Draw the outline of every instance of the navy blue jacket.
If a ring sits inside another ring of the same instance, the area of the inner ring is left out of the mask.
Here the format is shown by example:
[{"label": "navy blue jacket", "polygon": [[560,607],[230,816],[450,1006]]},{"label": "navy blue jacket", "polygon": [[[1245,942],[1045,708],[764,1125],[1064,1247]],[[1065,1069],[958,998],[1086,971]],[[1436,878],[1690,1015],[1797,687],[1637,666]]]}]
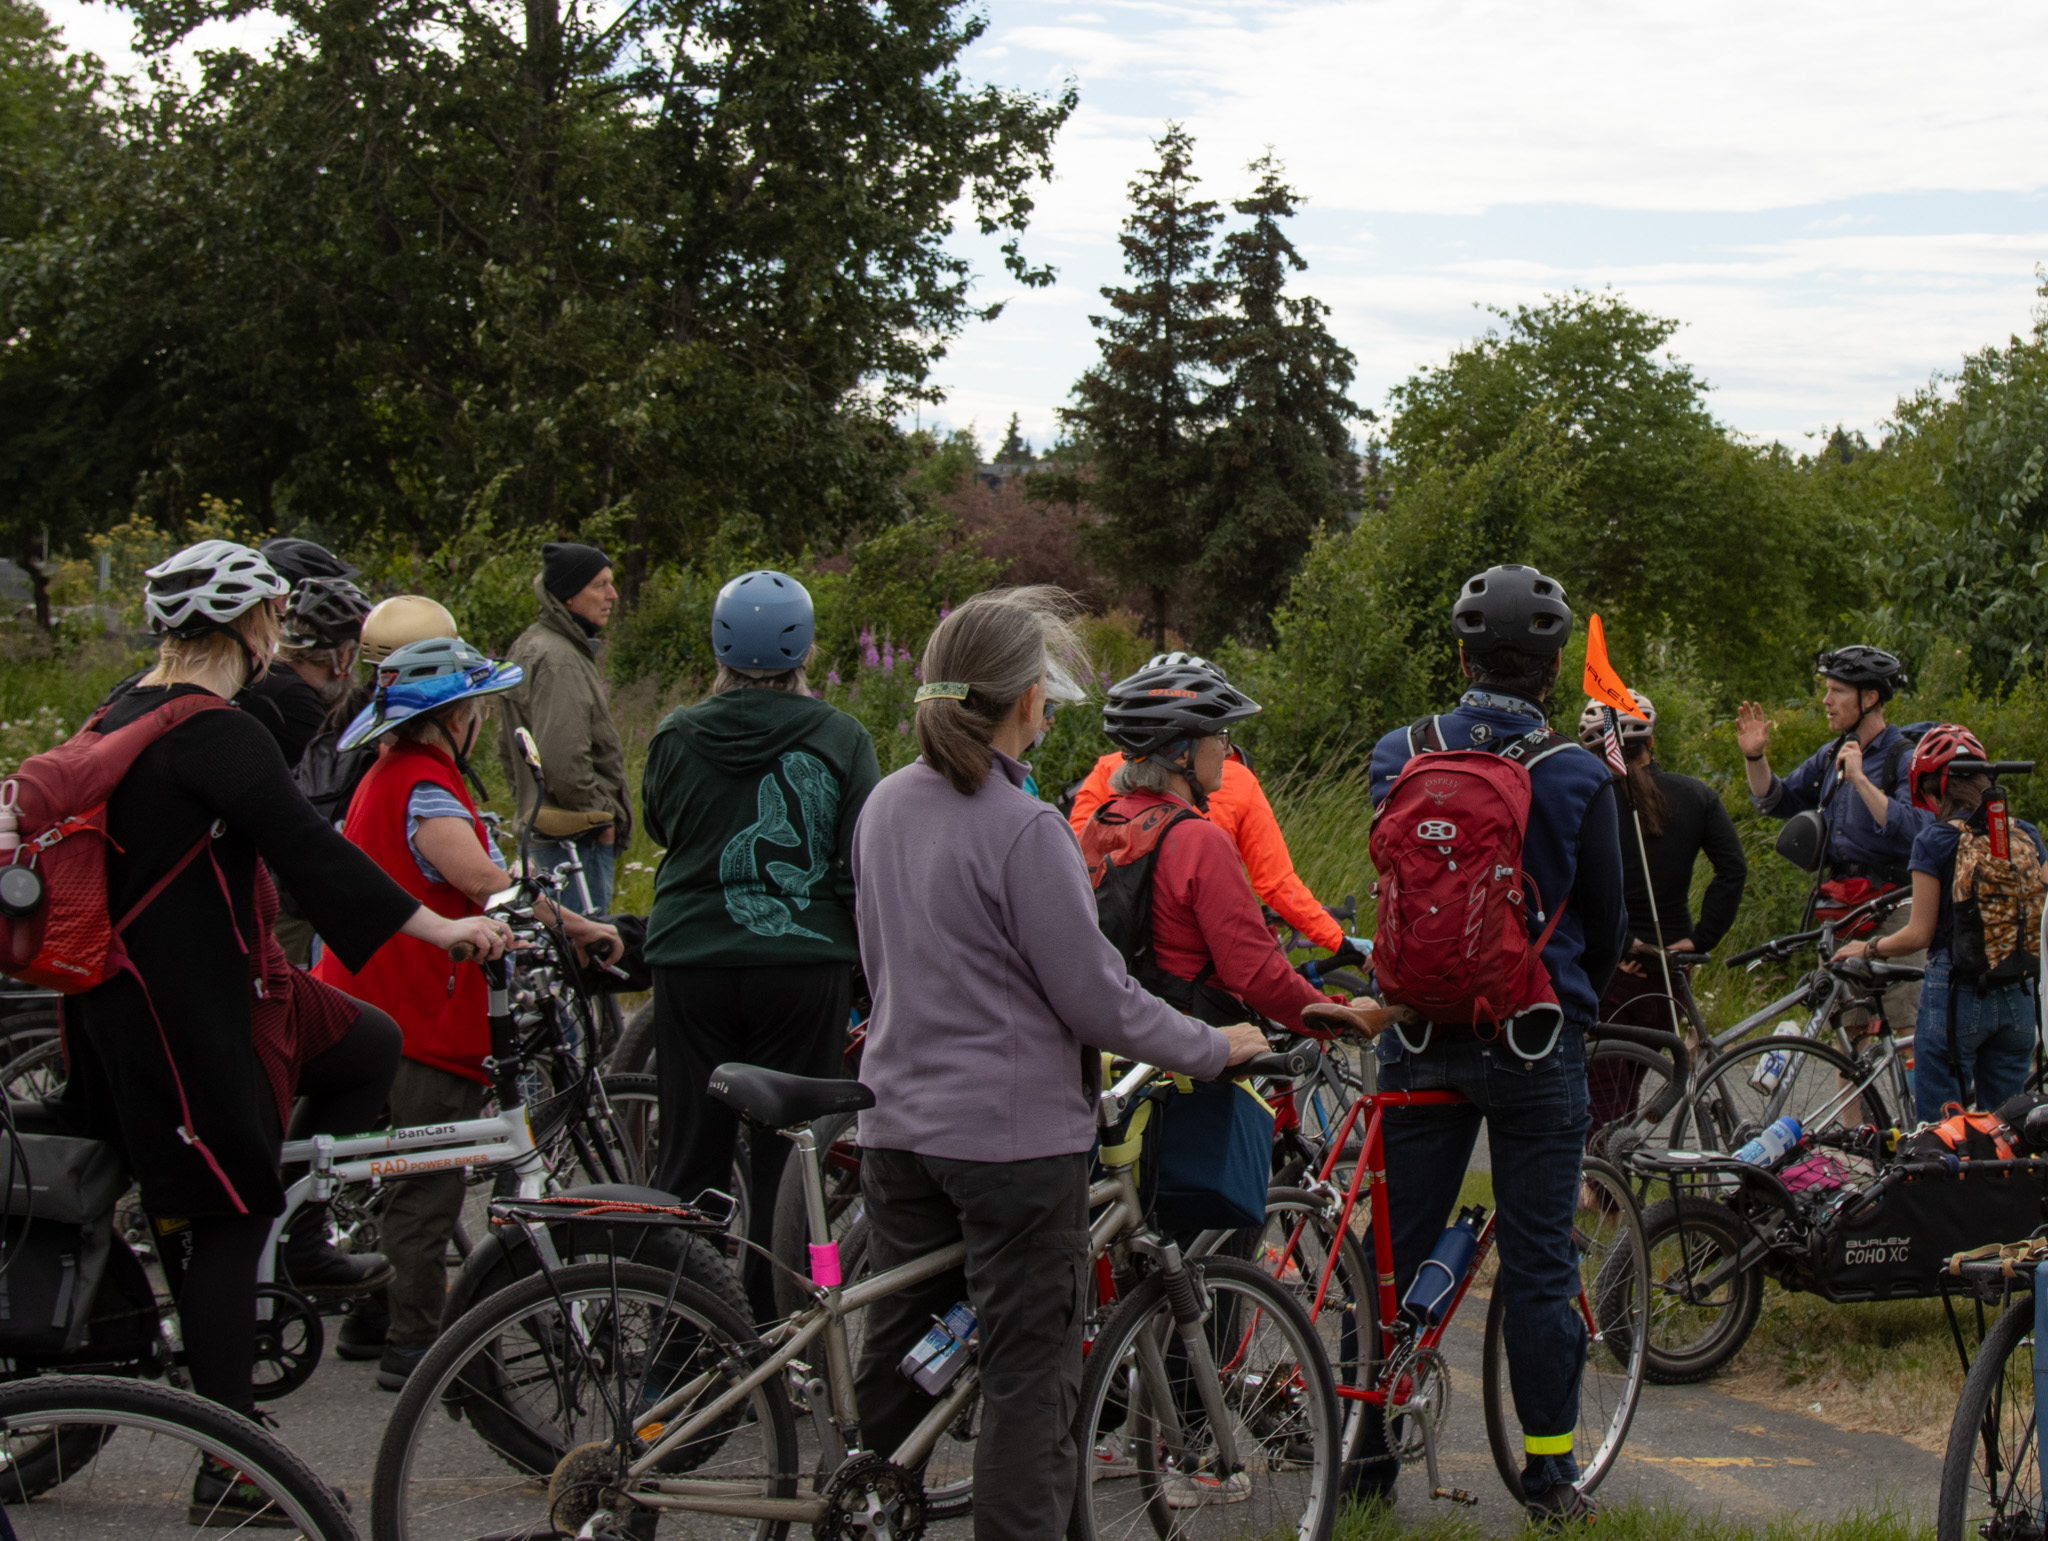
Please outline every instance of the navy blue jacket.
[{"label": "navy blue jacket", "polygon": [[[1886,793],[1889,805],[1886,824],[1880,829],[1854,788],[1844,786],[1828,805],[1830,837],[1827,853],[1832,875],[1848,875],[1833,871],[1847,864],[1873,869],[1867,874],[1895,884],[1904,884],[1915,837],[1935,819],[1931,812],[1913,806],[1906,794],[1910,749],[1899,752],[1894,775],[1885,775],[1895,747],[1905,742],[1901,728],[1889,724],[1863,748],[1864,772]],[[1836,740],[1830,740],[1788,775],[1774,778],[1764,796],[1751,798],[1756,809],[1783,820],[1826,803],[1838,780],[1833,758]]]},{"label": "navy blue jacket", "polygon": [[[1575,745],[1539,761],[1530,772],[1533,805],[1521,863],[1547,907],[1570,895],[1542,957],[1566,1020],[1583,1026],[1596,1020],[1598,1003],[1627,944],[1627,915],[1613,781],[1604,761]],[[1542,725],[1539,718],[1479,702],[1488,695],[1498,699],[1509,693],[1472,691],[1438,721],[1446,749],[1473,747],[1472,729],[1482,723],[1488,730],[1477,747],[1493,747]],[[1376,807],[1383,803],[1397,775],[1410,758],[1407,727],[1386,734],[1374,748],[1369,792]],[[1534,894],[1529,901],[1529,932],[1532,940],[1542,932]]]}]

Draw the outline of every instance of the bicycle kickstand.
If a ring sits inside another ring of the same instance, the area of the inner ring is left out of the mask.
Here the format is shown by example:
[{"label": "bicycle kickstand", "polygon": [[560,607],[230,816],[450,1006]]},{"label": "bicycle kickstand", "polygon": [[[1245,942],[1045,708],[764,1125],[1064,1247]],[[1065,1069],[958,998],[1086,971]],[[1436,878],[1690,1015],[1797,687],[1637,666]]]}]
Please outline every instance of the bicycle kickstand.
[{"label": "bicycle kickstand", "polygon": [[1426,1407],[1406,1410],[1406,1415],[1417,1419],[1422,1437],[1426,1467],[1431,1488],[1431,1500],[1448,1500],[1458,1505],[1468,1507],[1477,1506],[1478,1496],[1461,1488],[1447,1488],[1441,1485],[1436,1444],[1433,1415]]}]

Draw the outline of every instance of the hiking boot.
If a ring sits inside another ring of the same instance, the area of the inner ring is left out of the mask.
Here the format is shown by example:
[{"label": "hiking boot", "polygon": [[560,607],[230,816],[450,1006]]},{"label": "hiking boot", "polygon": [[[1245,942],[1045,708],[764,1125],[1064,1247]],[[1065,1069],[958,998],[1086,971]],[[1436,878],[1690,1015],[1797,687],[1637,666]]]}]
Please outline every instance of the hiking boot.
[{"label": "hiking boot", "polygon": [[1241,1471],[1224,1478],[1204,1473],[1169,1473],[1164,1484],[1164,1495],[1168,1509],[1187,1509],[1244,1502],[1251,1496],[1251,1479],[1247,1473]]},{"label": "hiking boot", "polygon": [[264,1494],[263,1490],[232,1466],[210,1455],[202,1455],[188,1507],[187,1524],[194,1527],[215,1528],[257,1527],[262,1528],[296,1528],[293,1520]]},{"label": "hiking boot", "polygon": [[345,1312],[336,1340],[336,1353],[339,1358],[350,1361],[367,1361],[380,1359],[386,1344],[389,1325],[389,1314],[383,1296],[372,1296],[362,1300]]},{"label": "hiking boot", "polygon": [[378,1387],[394,1392],[401,1389],[427,1353],[427,1348],[408,1349],[387,1343],[383,1350],[376,1375]]},{"label": "hiking boot", "polygon": [[1527,1510],[1531,1524],[1545,1528],[1561,1528],[1568,1525],[1596,1523],[1598,1514],[1595,1503],[1571,1483],[1557,1482],[1527,1500]]},{"label": "hiking boot", "polygon": [[381,1253],[352,1254],[341,1252],[328,1241],[326,1233],[327,1204],[311,1202],[301,1206],[293,1218],[291,1232],[279,1247],[279,1260],[293,1288],[311,1300],[330,1300],[352,1298],[380,1291],[394,1279],[396,1273]]}]

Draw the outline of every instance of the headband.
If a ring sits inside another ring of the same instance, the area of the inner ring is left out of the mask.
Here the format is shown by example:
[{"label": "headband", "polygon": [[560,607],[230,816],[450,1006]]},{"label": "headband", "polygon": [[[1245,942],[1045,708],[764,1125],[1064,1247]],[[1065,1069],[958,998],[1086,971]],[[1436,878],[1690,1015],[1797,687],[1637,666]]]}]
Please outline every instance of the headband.
[{"label": "headband", "polygon": [[914,703],[920,703],[930,699],[948,699],[965,702],[972,686],[961,682],[931,682],[919,686],[915,694]]}]

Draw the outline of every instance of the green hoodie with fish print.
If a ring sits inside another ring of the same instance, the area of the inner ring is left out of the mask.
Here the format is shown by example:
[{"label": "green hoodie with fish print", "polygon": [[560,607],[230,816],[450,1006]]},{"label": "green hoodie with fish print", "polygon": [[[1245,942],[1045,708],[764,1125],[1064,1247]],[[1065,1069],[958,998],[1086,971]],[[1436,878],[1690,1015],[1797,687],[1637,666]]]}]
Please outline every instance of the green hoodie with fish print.
[{"label": "green hoodie with fish print", "polygon": [[681,967],[746,967],[857,961],[853,884],[849,861],[855,820],[880,774],[872,739],[857,719],[809,696],[758,687],[732,690],[670,713],[651,740],[642,788],[644,827],[663,850],[645,946],[649,964]]}]

